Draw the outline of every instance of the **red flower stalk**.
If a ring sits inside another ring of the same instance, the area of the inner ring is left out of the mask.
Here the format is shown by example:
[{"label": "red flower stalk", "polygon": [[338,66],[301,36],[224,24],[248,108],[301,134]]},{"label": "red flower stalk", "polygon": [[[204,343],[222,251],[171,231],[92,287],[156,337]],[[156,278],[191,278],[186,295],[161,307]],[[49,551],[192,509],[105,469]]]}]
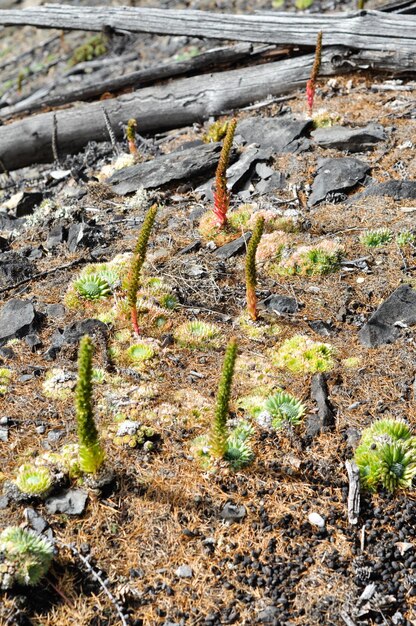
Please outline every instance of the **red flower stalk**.
[{"label": "red flower stalk", "polygon": [[226,171],[228,166],[230,154],[237,121],[234,117],[228,124],[226,134],[221,152],[219,161],[216,172],[213,214],[214,212],[218,227],[224,228],[227,222],[227,213],[229,208],[230,198],[230,193],[227,188]]},{"label": "red flower stalk", "polygon": [[311,72],[310,78],[307,82],[306,86],[307,104],[308,102],[309,115],[312,115],[315,92],[316,84],[316,79],[317,79],[321,63],[322,45],[322,31],[320,31],[317,36],[317,40],[315,52],[315,57],[313,66]]}]

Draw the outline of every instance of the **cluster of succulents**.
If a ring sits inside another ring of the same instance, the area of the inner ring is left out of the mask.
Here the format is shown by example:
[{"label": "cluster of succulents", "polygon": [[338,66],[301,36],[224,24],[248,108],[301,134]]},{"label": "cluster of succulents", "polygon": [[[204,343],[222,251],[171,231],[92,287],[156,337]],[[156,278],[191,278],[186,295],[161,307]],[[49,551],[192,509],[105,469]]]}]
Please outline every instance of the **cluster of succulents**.
[{"label": "cluster of succulents", "polygon": [[83,269],[76,280],[71,283],[65,296],[65,304],[70,308],[78,308],[85,305],[88,302],[92,303],[100,301],[100,307],[102,301],[107,299],[121,287],[128,263],[130,255],[117,255],[113,260],[107,263],[95,264],[90,264]]},{"label": "cluster of succulents", "polygon": [[128,419],[124,419],[123,421],[119,421],[115,424],[110,426],[108,430],[109,436],[115,445],[133,448],[139,447],[148,452],[153,450],[155,441],[157,437],[154,429],[144,425],[137,421]]},{"label": "cluster of succulents", "polygon": [[11,589],[15,584],[32,586],[37,585],[47,572],[52,562],[54,550],[53,545],[45,538],[33,532],[33,531],[11,526],[6,528],[0,535],[0,589]]},{"label": "cluster of succulents", "polygon": [[271,355],[272,362],[277,368],[286,369],[294,373],[308,373],[325,372],[331,370],[334,365],[333,357],[334,355],[334,348],[329,344],[314,341],[308,337],[303,335],[295,335],[288,339],[276,350],[272,350]]},{"label": "cluster of succulents", "polygon": [[[255,432],[253,426],[247,421],[241,420],[236,423],[234,427],[227,430],[227,434],[225,442],[225,448],[220,458],[228,464],[233,470],[237,471],[244,468],[252,462],[254,458],[254,454],[251,445],[251,441]],[[209,434],[205,434],[194,439],[191,446],[191,452],[198,460],[204,469],[212,469],[215,465],[215,460],[217,457],[213,454],[211,438]]]},{"label": "cluster of succulents", "polygon": [[25,463],[19,467],[15,480],[15,484],[19,490],[21,494],[30,497],[46,497],[49,493],[53,485],[53,477],[51,472],[48,467],[29,463]]},{"label": "cluster of succulents", "polygon": [[253,419],[260,427],[268,429],[272,428],[276,429],[280,429],[285,426],[296,426],[300,424],[306,410],[306,408],[300,400],[291,394],[280,390],[272,393],[266,388],[259,388],[257,392],[247,396],[241,397],[238,402],[238,406],[247,415]]},{"label": "cluster of succulents", "polygon": [[416,242],[416,236],[413,232],[408,230],[405,230],[398,233],[397,232],[396,238],[396,242],[397,244],[400,248],[415,244]]},{"label": "cluster of succulents", "polygon": [[413,479],[416,475],[416,438],[412,433],[410,426],[404,420],[387,418],[376,421],[368,428],[363,431],[360,443],[355,452],[354,460],[360,470],[360,480],[363,487],[371,491],[376,491],[380,486],[393,493],[397,489],[406,489],[412,486]]},{"label": "cluster of succulents", "polygon": [[272,268],[280,275],[295,275],[306,276],[325,275],[338,269],[340,262],[343,249],[339,242],[332,240],[323,240],[315,244],[298,246],[294,250],[286,249],[282,250],[280,257],[280,262]]},{"label": "cluster of succulents", "polygon": [[6,368],[0,368],[0,396],[6,394],[9,388],[12,377],[12,372],[10,369]]},{"label": "cluster of succulents", "polygon": [[222,331],[217,325],[198,320],[194,320],[192,321],[184,322],[175,329],[173,334],[176,342],[180,347],[185,347],[189,349],[206,349],[219,347]]},{"label": "cluster of succulents", "polygon": [[380,228],[382,229],[369,230],[362,234],[360,238],[360,243],[366,247],[373,248],[380,247],[389,244],[393,239],[393,234],[390,229],[384,228]]},{"label": "cluster of succulents", "polygon": [[80,63],[93,60],[93,59],[106,54],[108,48],[107,39],[104,34],[93,35],[86,43],[79,46],[75,49],[69,62],[69,66],[74,66]]}]

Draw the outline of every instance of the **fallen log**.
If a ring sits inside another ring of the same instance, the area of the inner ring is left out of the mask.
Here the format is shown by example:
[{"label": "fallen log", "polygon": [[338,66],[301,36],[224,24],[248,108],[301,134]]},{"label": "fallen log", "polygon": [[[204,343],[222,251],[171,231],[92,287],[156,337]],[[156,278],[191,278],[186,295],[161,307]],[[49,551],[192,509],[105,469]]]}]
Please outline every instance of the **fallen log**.
[{"label": "fallen log", "polygon": [[224,40],[233,40],[286,45],[315,46],[317,33],[322,30],[324,45],[340,45],[358,49],[377,50],[394,50],[399,47],[408,51],[416,52],[416,18],[410,15],[404,20],[402,16],[378,11],[364,11],[351,13],[298,15],[293,13],[269,12],[264,14],[244,15],[224,14],[193,10],[177,10],[131,7],[87,7],[49,4],[21,9],[5,9],[0,11],[0,25],[29,25],[45,28],[53,28],[98,31],[105,29],[127,32],[181,35]]},{"label": "fallen log", "polygon": [[[116,98],[79,106],[75,108],[40,114],[0,127],[0,166],[6,172],[35,163],[53,162],[53,143],[60,156],[80,151],[89,141],[108,141],[109,135],[106,118],[110,121],[113,133],[118,138],[122,137],[123,127],[131,117],[137,119],[140,133],[158,132],[192,124],[231,111],[267,97],[282,95],[304,86],[309,77],[314,58],[313,53],[285,60],[251,67],[182,79],[166,85],[142,89]],[[378,69],[396,65],[397,54],[371,54],[370,50],[357,53],[339,48],[331,48],[324,51],[320,74],[325,77],[358,69],[363,65],[366,70],[371,65]],[[416,60],[406,57],[409,64],[415,67]]]},{"label": "fallen log", "polygon": [[247,62],[256,58],[261,54],[270,50],[268,46],[258,46],[253,51],[253,45],[249,43],[241,43],[234,46],[213,49],[202,53],[188,60],[162,64],[157,66],[133,72],[98,82],[91,84],[59,94],[45,95],[45,92],[49,92],[64,81],[65,77],[58,80],[56,85],[42,88],[28,97],[9,106],[0,109],[0,118],[4,120],[18,113],[32,113],[46,107],[60,106],[79,101],[88,101],[99,97],[106,92],[115,93],[127,88],[140,88],[168,78],[184,75],[191,75],[197,72],[208,71],[214,68],[219,69],[225,65],[231,65],[243,60]]}]

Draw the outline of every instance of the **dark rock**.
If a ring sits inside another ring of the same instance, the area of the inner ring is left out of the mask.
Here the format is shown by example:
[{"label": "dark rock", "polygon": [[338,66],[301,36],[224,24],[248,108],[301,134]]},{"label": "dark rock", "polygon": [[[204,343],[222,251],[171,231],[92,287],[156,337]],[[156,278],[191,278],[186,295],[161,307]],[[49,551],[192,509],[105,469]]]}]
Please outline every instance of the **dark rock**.
[{"label": "dark rock", "polygon": [[64,242],[68,234],[67,229],[63,226],[58,224],[53,227],[50,231],[46,243],[46,247],[49,251],[54,248],[60,244]]},{"label": "dark rock", "polygon": [[333,330],[331,324],[321,320],[315,320],[313,321],[309,321],[308,324],[313,331],[320,335],[324,337],[328,337],[332,334]]},{"label": "dark rock", "polygon": [[224,245],[216,249],[213,254],[223,260],[227,260],[233,256],[242,252],[246,249],[246,245],[251,237],[251,232],[246,232],[243,236]]},{"label": "dark rock", "polygon": [[0,418],[0,441],[2,442],[6,442],[8,441],[9,429],[9,419],[7,416]]},{"label": "dark rock", "polygon": [[230,501],[228,501],[224,506],[220,513],[220,517],[227,521],[234,522],[238,522],[242,521],[245,517],[247,513],[245,506],[236,504]]},{"label": "dark rock", "polygon": [[305,435],[306,439],[313,439],[319,435],[321,431],[322,427],[321,421],[318,415],[314,414],[309,414],[306,416],[305,423],[306,424]]},{"label": "dark rock", "polygon": [[255,187],[257,192],[262,195],[280,189],[284,189],[286,186],[286,176],[281,172],[273,172],[272,176],[268,179],[259,181]]},{"label": "dark rock", "polygon": [[49,514],[64,513],[68,515],[80,515],[85,509],[86,503],[89,495],[84,491],[79,489],[70,489],[57,496],[48,498],[45,503],[46,509]]},{"label": "dark rock", "polygon": [[395,290],[380,306],[373,314],[359,332],[359,338],[362,345],[369,347],[376,347],[384,344],[393,342],[400,335],[400,327],[406,327],[416,324],[416,291],[412,289],[410,285],[402,285]]},{"label": "dark rock", "polygon": [[309,205],[313,206],[325,200],[328,194],[348,190],[364,179],[370,168],[366,163],[354,158],[345,157],[343,158],[331,158],[318,161],[318,167],[317,174],[312,185],[312,192],[309,199]]},{"label": "dark rock", "polygon": [[9,214],[17,218],[23,217],[29,215],[33,213],[33,209],[42,202],[43,198],[43,194],[40,192],[20,192],[20,198],[16,198],[17,201],[15,203],[13,209],[10,210]]},{"label": "dark rock", "polygon": [[139,186],[147,189],[156,188],[168,183],[175,181],[187,180],[193,177],[209,173],[214,170],[218,162],[218,156],[222,146],[218,143],[211,143],[157,157],[150,161],[134,165],[115,172],[107,181],[111,185],[114,192],[121,195],[136,191]]},{"label": "dark rock", "polygon": [[6,213],[4,212],[0,212],[0,230],[11,231],[15,229],[15,224],[17,220],[15,220]]},{"label": "dark rock", "polygon": [[60,304],[48,304],[46,307],[46,315],[52,319],[56,319],[63,318],[65,315],[65,309],[64,305]]},{"label": "dark rock", "polygon": [[416,199],[416,181],[406,180],[393,180],[379,183],[377,182],[371,184],[363,191],[350,197],[348,200],[349,203],[354,202],[363,198],[372,196],[377,197],[381,197],[385,196],[390,197],[397,201],[404,199]]},{"label": "dark rock", "polygon": [[196,252],[200,249],[201,245],[201,241],[197,240],[188,245],[177,252],[177,254],[183,255],[189,253]]},{"label": "dark rock", "polygon": [[242,136],[246,143],[259,143],[261,148],[265,148],[272,147],[274,153],[283,153],[296,152],[309,147],[309,141],[302,138],[305,133],[311,124],[311,120],[298,120],[291,117],[272,118],[250,117],[238,122],[237,133]]},{"label": "dark rock", "polygon": [[9,241],[5,238],[0,236],[0,252],[2,252],[6,251],[9,247]]},{"label": "dark rock", "polygon": [[314,140],[319,146],[327,148],[333,148],[341,150],[345,150],[351,152],[359,152],[369,150],[373,148],[375,144],[386,139],[386,135],[384,129],[381,125],[370,123],[366,127],[358,128],[351,128],[340,126],[334,126],[326,128],[319,128],[311,133]]},{"label": "dark rock", "polygon": [[296,299],[294,298],[282,295],[275,295],[273,294],[264,300],[261,304],[265,306],[268,311],[278,315],[295,314],[299,309],[299,305]]},{"label": "dark rock", "polygon": [[25,338],[25,343],[30,347],[32,352],[35,352],[37,348],[41,347],[42,343],[39,337],[36,333],[28,334]]},{"label": "dark rock", "polygon": [[9,347],[5,346],[0,348],[0,356],[6,359],[13,359],[15,356],[15,352]]},{"label": "dark rock", "polygon": [[39,316],[36,312],[31,302],[25,300],[13,299],[5,304],[0,311],[0,346],[5,344],[9,340],[15,338],[20,338],[34,331],[39,320]]},{"label": "dark rock", "polygon": [[27,258],[21,256],[15,252],[5,252],[0,255],[0,287],[8,287],[30,277],[32,274],[32,266],[30,262]]},{"label": "dark rock", "polygon": [[58,328],[53,334],[51,340],[52,341],[51,345],[45,353],[44,358],[48,360],[55,360],[57,354],[64,345],[70,345],[78,343],[83,336],[87,334],[93,337],[95,333],[102,333],[106,334],[109,331],[105,323],[95,319],[87,319],[76,322],[74,322],[66,326],[63,331]]},{"label": "dark rock", "polygon": [[229,167],[226,172],[228,189],[233,190],[240,188],[243,182],[250,178],[253,172],[253,164],[260,160],[268,160],[272,155],[272,151],[270,148],[261,150],[255,145],[250,145],[245,148],[238,161]]},{"label": "dark rock", "polygon": [[39,246],[31,248],[27,255],[27,258],[32,261],[33,260],[37,260],[43,257],[44,253],[42,246]]},{"label": "dark rock", "polygon": [[39,534],[43,533],[46,528],[48,527],[48,523],[44,519],[36,510],[31,507],[26,507],[23,512],[25,518],[31,528]]},{"label": "dark rock", "polygon": [[69,251],[74,252],[80,247],[87,247],[95,244],[100,233],[98,229],[93,227],[88,224],[81,222],[82,223],[73,224],[69,227],[67,243]]},{"label": "dark rock", "polygon": [[324,374],[320,373],[316,373],[312,378],[311,387],[311,397],[316,402],[318,409],[318,416],[320,421],[321,429],[331,428],[335,426],[335,417],[334,412],[328,397],[328,388]]}]

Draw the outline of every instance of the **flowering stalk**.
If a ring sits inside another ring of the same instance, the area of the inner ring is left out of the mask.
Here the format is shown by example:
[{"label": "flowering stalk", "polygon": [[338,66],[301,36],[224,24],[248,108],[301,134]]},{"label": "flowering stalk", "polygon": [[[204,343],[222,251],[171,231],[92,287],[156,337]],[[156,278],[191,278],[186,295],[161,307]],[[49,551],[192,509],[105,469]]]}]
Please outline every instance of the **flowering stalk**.
[{"label": "flowering stalk", "polygon": [[127,138],[129,151],[131,155],[137,155],[136,137],[137,121],[133,118],[128,120],[126,131],[126,136]]},{"label": "flowering stalk", "polygon": [[130,310],[132,326],[136,334],[140,334],[138,325],[137,306],[137,293],[139,284],[140,274],[145,258],[149,239],[157,211],[157,205],[153,204],[149,209],[144,219],[142,227],[140,232],[138,238],[134,252],[128,280],[127,295],[127,299]]},{"label": "flowering stalk", "polygon": [[226,171],[228,166],[230,153],[237,122],[237,121],[234,117],[228,124],[226,134],[220,156],[219,162],[217,167],[216,174],[214,197],[214,205],[213,210],[217,224],[220,228],[224,228],[227,222],[227,213],[230,201],[230,194],[227,188]]},{"label": "flowering stalk", "polygon": [[322,47],[322,31],[320,31],[317,36],[317,40],[315,52],[315,57],[314,62],[311,73],[310,78],[307,82],[306,91],[309,114],[312,115],[315,92],[316,84],[316,79],[317,79],[321,63]]},{"label": "flowering stalk", "polygon": [[233,337],[229,342],[226,351],[224,359],[220,383],[218,388],[216,409],[210,439],[211,452],[214,457],[223,458],[226,454],[228,446],[227,443],[228,436],[226,424],[229,410],[229,402],[231,391],[231,387],[237,353],[237,341]]},{"label": "flowering stalk", "polygon": [[99,442],[98,432],[93,418],[92,397],[92,363],[93,345],[90,337],[86,334],[80,341],[78,361],[78,378],[75,393],[76,416],[78,429],[80,467],[83,472],[95,474],[104,461],[104,452]]},{"label": "flowering stalk", "polygon": [[247,249],[245,271],[246,269],[246,297],[248,314],[253,321],[256,321],[258,316],[257,306],[256,287],[257,280],[256,273],[256,251],[263,233],[264,225],[264,217],[258,217],[255,224]]}]

